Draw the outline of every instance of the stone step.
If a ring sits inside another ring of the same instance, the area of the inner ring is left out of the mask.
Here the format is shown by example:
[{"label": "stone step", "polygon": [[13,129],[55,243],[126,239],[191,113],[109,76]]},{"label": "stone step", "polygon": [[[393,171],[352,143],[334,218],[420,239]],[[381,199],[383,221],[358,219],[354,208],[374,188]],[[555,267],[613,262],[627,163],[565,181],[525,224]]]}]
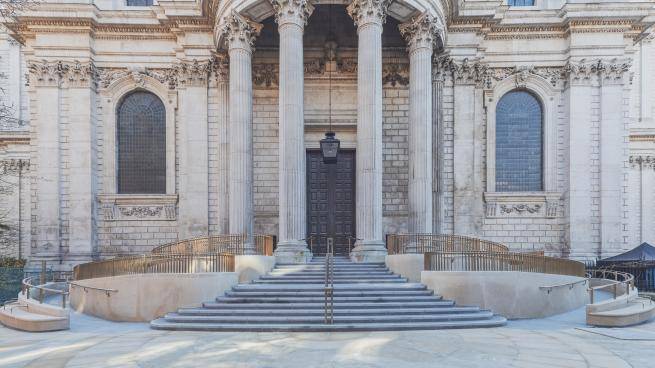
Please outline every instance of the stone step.
[{"label": "stone step", "polygon": [[[195,308],[183,308],[177,312],[181,315],[198,315],[209,316],[222,315],[247,317],[264,316],[286,316],[307,315],[324,316],[324,308],[306,309],[221,309]],[[435,314],[472,313],[481,311],[478,307],[455,306],[457,307],[446,306],[442,307],[421,308],[395,308],[391,309],[383,308],[334,309],[334,316],[347,315],[389,315],[390,310],[395,315]]]},{"label": "stone step", "polygon": [[197,331],[240,331],[263,332],[319,332],[342,331],[386,331],[409,330],[421,330],[467,328],[497,327],[506,325],[506,318],[499,316],[493,316],[492,318],[478,320],[460,321],[423,322],[377,323],[346,323],[324,324],[254,324],[240,323],[229,324],[207,323],[181,323],[169,322],[163,319],[158,319],[151,322],[151,328],[162,330]]},{"label": "stone step", "polygon": [[[325,291],[278,291],[274,292],[258,291],[227,291],[224,296],[235,297],[299,297],[321,297],[325,295]],[[334,291],[334,297],[364,296],[404,296],[408,297],[419,296],[431,296],[435,293],[431,290],[419,290],[415,291],[409,290],[405,290],[401,291]]]},{"label": "stone step", "polygon": [[[340,270],[335,270],[333,275],[354,275],[358,276],[365,275],[394,275],[391,271],[385,270],[366,270],[362,271]],[[268,275],[282,276],[289,275],[311,275],[324,276],[325,272],[324,270],[316,271],[309,270],[297,271],[289,272],[291,271],[277,270],[270,271]]]},{"label": "stone step", "polygon": [[[324,284],[324,279],[306,280],[283,279],[279,280],[276,279],[272,280],[265,280],[259,279],[252,282],[254,284]],[[395,279],[382,279],[378,280],[372,279],[342,279],[334,280],[333,283],[336,284],[342,283],[343,284],[371,283],[404,283],[408,281],[404,278],[399,278]]]},{"label": "stone step", "polygon": [[[403,279],[397,275],[367,275],[359,277],[355,277],[347,275],[335,275],[331,278],[334,280],[363,280],[363,279],[375,281],[376,282],[380,280],[390,280]],[[261,276],[258,280],[296,280],[300,281],[305,280],[325,280],[325,276],[317,276],[295,275],[273,276],[266,275],[268,276]]]},{"label": "stone step", "polygon": [[[368,284],[361,283],[359,284],[338,284],[334,285],[334,290],[378,291],[409,290],[428,290],[425,285],[418,283]],[[302,285],[284,284],[279,285],[273,284],[238,284],[231,289],[234,291],[324,291],[324,285],[300,284]]]},{"label": "stone step", "polygon": [[[324,302],[325,300],[324,296],[316,297],[227,297],[224,296],[215,298],[218,303],[292,303],[303,302],[307,303],[312,302]],[[410,297],[404,296],[395,296],[349,297],[334,296],[334,303],[345,302],[368,302],[377,303],[406,301],[434,301],[439,300],[438,297],[432,296],[414,296]]]},{"label": "stone step", "polygon": [[[369,309],[367,310],[381,309],[387,311],[393,308],[432,308],[451,307],[455,306],[455,302],[450,300],[442,300],[437,297],[432,297],[431,301],[399,301],[377,302],[339,302],[335,301],[334,310],[347,309]],[[306,301],[283,303],[272,303],[265,301],[259,303],[249,302],[230,302],[226,303],[220,302],[204,302],[202,307],[209,309],[228,309],[257,310],[262,309],[266,310],[295,309],[303,310],[308,309],[316,309],[325,310],[324,299],[318,301],[306,302]]]},{"label": "stone step", "polygon": [[[346,315],[334,316],[334,323],[370,323],[413,322],[423,322],[456,321],[454,320],[464,321],[486,319],[493,317],[493,313],[485,311],[470,313],[436,314],[410,315],[364,315],[360,316],[354,315]],[[168,313],[164,318],[166,321],[184,323],[245,323],[243,316],[215,316],[181,315],[177,313]],[[317,324],[318,323],[322,324],[326,321],[324,316],[306,315],[296,315],[294,316],[259,316],[247,319],[248,324],[291,323]]]}]

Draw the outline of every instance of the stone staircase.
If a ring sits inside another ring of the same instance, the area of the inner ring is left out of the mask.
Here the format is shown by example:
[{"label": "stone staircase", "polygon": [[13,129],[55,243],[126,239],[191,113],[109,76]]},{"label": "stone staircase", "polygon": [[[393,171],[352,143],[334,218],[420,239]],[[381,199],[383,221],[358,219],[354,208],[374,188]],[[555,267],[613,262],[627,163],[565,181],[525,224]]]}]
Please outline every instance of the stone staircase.
[{"label": "stone staircase", "polygon": [[408,283],[406,279],[394,274],[382,263],[354,263],[346,258],[334,257],[334,324],[325,324],[325,303],[324,292],[325,270],[324,257],[315,257],[309,264],[279,264],[268,274],[249,284],[239,284],[224,295],[211,302],[206,302],[199,308],[184,308],[151,322],[152,329],[173,330],[230,331],[356,331],[434,329],[490,327],[501,326],[507,322],[505,318],[472,306],[457,306],[454,301],[445,300],[421,283]]}]

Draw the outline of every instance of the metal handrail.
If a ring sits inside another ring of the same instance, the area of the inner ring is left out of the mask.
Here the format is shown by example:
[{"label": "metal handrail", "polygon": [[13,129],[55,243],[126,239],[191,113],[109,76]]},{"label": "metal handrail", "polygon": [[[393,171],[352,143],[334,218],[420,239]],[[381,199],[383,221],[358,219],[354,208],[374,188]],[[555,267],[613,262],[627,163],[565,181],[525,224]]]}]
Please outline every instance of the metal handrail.
[{"label": "metal handrail", "polygon": [[525,254],[521,253],[477,251],[461,251],[459,252],[426,252],[424,255],[424,269],[427,271],[508,271],[531,272],[577,276],[584,277],[585,273],[584,263],[571,260],[558,258]]},{"label": "metal handrail", "polygon": [[119,291],[116,289],[112,289],[95,287],[82,285],[79,284],[71,281],[67,282],[70,286],[82,288],[86,293],[88,289],[102,291],[109,297],[111,293],[116,293]]},{"label": "metal handrail", "polygon": [[[587,270],[586,276],[589,278],[601,279],[611,281],[606,285],[602,285],[589,288],[590,298],[590,304],[595,304],[595,291],[612,287],[613,299],[625,294],[629,294],[634,287],[635,280],[633,275],[629,273],[618,271],[603,269],[597,269],[595,270]],[[626,293],[619,293],[618,286],[623,284]],[[615,279],[613,280],[607,278],[608,274]],[[596,277],[599,273],[602,277]]]},{"label": "metal handrail", "polygon": [[552,289],[564,287],[568,286],[570,290],[571,289],[577,284],[581,284],[579,283],[586,284],[589,280],[586,278],[582,280],[577,280],[572,282],[557,284],[554,285],[540,286],[539,287],[540,290],[546,289],[549,295],[552,290]]},{"label": "metal handrail", "polygon": [[325,320],[325,324],[333,324],[334,320],[334,299],[333,270],[333,242],[331,238],[329,238],[327,244],[325,259],[325,287],[324,285],[325,310],[324,314]]},{"label": "metal handrail", "polygon": [[451,252],[464,251],[509,252],[509,248],[502,244],[477,238],[459,235],[443,234],[433,234],[427,233],[425,234],[388,234],[386,240],[388,254],[392,255],[397,254],[422,254],[428,252],[436,252],[449,251]]},{"label": "metal handrail", "polygon": [[76,265],[73,270],[74,274],[74,280],[80,280],[93,278],[135,274],[164,273],[190,273],[213,272],[234,272],[235,268],[235,255],[226,253],[194,254],[183,254],[165,253],[163,254],[157,254],[122,257]]},{"label": "metal handrail", "polygon": [[165,254],[169,253],[184,254],[195,254],[200,253],[204,254],[213,253],[228,253],[237,255],[252,254],[271,256],[273,253],[273,247],[274,239],[272,235],[253,235],[254,244],[252,248],[246,246],[248,242],[248,238],[246,234],[225,234],[206,237],[200,237],[171,242],[156,247],[152,249],[151,253],[156,254]]},{"label": "metal handrail", "polygon": [[48,288],[40,285],[35,285],[31,284],[33,277],[28,277],[23,279],[21,285],[22,293],[25,295],[26,299],[30,299],[30,294],[31,294],[30,290],[33,288],[39,290],[39,298],[38,300],[41,305],[44,301],[45,293],[48,292],[61,295],[62,299],[62,308],[66,308],[66,297],[70,294],[66,291]]}]

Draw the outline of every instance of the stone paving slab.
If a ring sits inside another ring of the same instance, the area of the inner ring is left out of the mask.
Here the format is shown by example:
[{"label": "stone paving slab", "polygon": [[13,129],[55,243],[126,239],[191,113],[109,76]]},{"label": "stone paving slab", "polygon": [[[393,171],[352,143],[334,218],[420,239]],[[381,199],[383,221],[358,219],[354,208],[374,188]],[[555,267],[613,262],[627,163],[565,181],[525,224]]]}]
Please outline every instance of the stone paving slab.
[{"label": "stone paving slab", "polygon": [[[601,368],[652,367],[652,352],[655,347],[655,339],[627,340],[631,337],[655,336],[655,323],[650,323],[623,329],[604,329],[608,334],[589,333],[584,325],[584,313],[577,312],[540,320],[510,322],[506,327],[486,329],[419,331],[328,333],[303,333],[171,332],[150,330],[147,324],[109,322],[73,313],[70,331],[33,334],[0,327],[0,367],[94,368],[99,367],[121,368],[202,367],[250,368],[371,367],[481,367],[485,368],[530,367],[596,367]],[[608,335],[610,331],[626,342]]]}]

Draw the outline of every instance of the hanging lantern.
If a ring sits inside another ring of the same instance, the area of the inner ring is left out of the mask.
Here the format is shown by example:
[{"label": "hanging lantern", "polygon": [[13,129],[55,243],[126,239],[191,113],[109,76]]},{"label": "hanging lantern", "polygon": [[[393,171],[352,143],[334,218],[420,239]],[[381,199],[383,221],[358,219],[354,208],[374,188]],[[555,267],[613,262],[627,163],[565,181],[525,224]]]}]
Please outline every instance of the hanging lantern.
[{"label": "hanging lantern", "polygon": [[324,164],[333,164],[337,163],[337,159],[338,153],[340,146],[340,141],[335,138],[335,133],[331,131],[325,133],[325,138],[320,141],[320,145],[321,153],[323,160]]}]

